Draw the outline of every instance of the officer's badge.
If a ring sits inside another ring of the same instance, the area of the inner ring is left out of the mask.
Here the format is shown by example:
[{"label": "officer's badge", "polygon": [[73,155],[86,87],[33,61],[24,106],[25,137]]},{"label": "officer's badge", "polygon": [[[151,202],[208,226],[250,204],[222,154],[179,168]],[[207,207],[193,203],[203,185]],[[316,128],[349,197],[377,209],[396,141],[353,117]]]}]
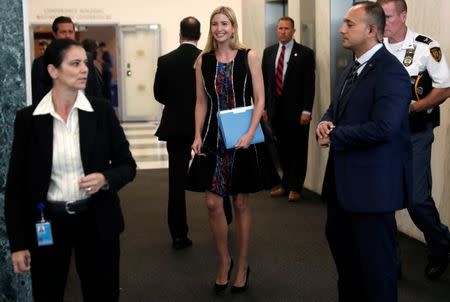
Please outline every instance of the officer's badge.
[{"label": "officer's badge", "polygon": [[430,52],[435,61],[440,62],[440,61],[442,57],[442,53],[440,47],[432,47],[430,50]]},{"label": "officer's badge", "polygon": [[416,89],[418,95],[423,95],[424,93],[424,88],[422,87],[417,87],[417,91]]},{"label": "officer's badge", "polygon": [[406,49],[405,58],[404,56],[403,65],[406,67],[410,66],[412,64],[415,51],[416,46],[414,44],[414,47]]}]

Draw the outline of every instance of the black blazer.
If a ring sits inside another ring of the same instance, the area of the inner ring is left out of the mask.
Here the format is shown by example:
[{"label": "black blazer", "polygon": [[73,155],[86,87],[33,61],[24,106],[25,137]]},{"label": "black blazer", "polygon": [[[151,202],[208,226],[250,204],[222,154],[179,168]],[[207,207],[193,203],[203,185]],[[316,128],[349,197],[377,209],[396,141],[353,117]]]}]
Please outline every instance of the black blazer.
[{"label": "black blazer", "polygon": [[[410,79],[403,65],[383,46],[370,58],[350,89],[346,98],[339,100],[339,96],[352,66],[348,66],[340,78],[334,93],[334,98],[320,121],[332,121],[336,127],[331,133],[330,139],[331,143],[329,161],[325,175],[322,196],[331,196],[336,194],[339,205],[345,210],[350,212],[371,213],[388,213],[410,206],[412,198],[412,150],[408,116],[408,110],[411,98]],[[345,107],[338,111],[340,106]]]},{"label": "black blazer", "polygon": [[[280,114],[280,118],[286,122],[298,125],[301,113],[306,110],[312,112],[313,103],[315,94],[315,62],[313,50],[294,41],[293,48],[288,63],[288,65],[284,79],[282,101],[278,102],[279,106],[276,105],[275,82],[275,62],[279,44],[272,45],[264,50],[262,62],[262,67],[264,80],[266,101],[266,109],[269,115],[269,119],[273,119],[275,114]],[[279,109],[282,112],[274,112]]]},{"label": "black blazer", "polygon": [[[36,244],[34,225],[39,218],[39,213],[36,208],[38,203],[46,200],[50,180],[52,163],[53,129],[53,118],[50,114],[33,116],[34,106],[29,106],[17,112],[14,128],[14,136],[7,180],[5,198],[5,215],[8,235],[12,252],[20,250],[29,249]],[[109,190],[101,190],[92,196],[98,234],[104,239],[113,238],[123,231],[124,223],[117,191],[134,178],[136,173],[136,164],[129,150],[129,144],[110,104],[102,100],[91,98],[90,101],[94,111],[90,112],[79,110],[80,149],[83,168],[86,175],[95,172],[99,172],[104,174],[109,184]]]},{"label": "black blazer", "polygon": [[165,106],[163,112],[160,125],[155,134],[161,140],[165,141],[171,138],[180,138],[188,140],[192,142],[194,137],[195,125],[196,82],[194,64],[196,59],[200,53],[200,50],[192,44],[181,44],[177,49],[159,58],[157,71],[155,77],[154,88],[154,95],[156,100]]}]

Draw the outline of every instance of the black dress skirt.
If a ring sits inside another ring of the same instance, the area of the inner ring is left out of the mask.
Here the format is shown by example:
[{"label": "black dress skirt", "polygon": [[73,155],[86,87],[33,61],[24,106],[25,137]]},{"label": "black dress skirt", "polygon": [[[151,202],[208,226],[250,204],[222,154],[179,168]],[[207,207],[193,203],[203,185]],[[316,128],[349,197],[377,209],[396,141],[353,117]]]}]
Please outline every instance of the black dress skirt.
[{"label": "black dress skirt", "polygon": [[226,149],[219,129],[216,115],[218,110],[223,110],[252,105],[252,84],[246,61],[248,50],[239,49],[233,61],[227,63],[217,62],[214,52],[204,54],[202,58],[202,70],[205,92],[208,97],[207,112],[202,132],[203,149],[206,156],[195,156],[189,170],[187,189],[191,191],[202,192],[209,191],[224,197],[241,193],[252,193],[272,188],[280,183],[280,179],[265,143],[250,145],[248,149]]}]

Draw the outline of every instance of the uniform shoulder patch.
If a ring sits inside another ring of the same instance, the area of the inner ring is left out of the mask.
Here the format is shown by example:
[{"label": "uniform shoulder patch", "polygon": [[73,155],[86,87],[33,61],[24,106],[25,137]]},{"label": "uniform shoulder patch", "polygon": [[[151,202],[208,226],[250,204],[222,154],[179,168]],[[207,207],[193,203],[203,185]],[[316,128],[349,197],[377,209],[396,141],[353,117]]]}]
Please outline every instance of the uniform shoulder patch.
[{"label": "uniform shoulder patch", "polygon": [[427,44],[429,44],[434,41],[430,38],[423,35],[418,35],[415,39],[416,41],[421,42]]},{"label": "uniform shoulder patch", "polygon": [[440,47],[432,47],[431,49],[430,47],[430,52],[432,56],[435,61],[440,62],[442,57],[442,53]]}]

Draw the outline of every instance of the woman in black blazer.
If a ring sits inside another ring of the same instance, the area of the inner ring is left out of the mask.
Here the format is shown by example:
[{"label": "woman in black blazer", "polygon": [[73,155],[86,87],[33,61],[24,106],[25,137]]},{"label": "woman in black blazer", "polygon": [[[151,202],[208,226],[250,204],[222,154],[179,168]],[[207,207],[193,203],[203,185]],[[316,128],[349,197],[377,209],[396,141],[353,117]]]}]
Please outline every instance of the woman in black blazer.
[{"label": "woman in black blazer", "polygon": [[48,73],[54,83],[52,89],[39,104],[22,109],[16,115],[14,136],[5,197],[5,216],[15,272],[22,273],[31,270],[34,301],[63,301],[64,292],[72,250],[74,252],[76,268],[80,278],[84,301],[117,301],[119,296],[119,235],[125,229],[117,191],[135,177],[136,165],[129,150],[129,144],[111,106],[102,100],[87,98],[82,91],[85,87],[88,73],[86,53],[77,41],[61,39],[49,45],[44,55]]}]

